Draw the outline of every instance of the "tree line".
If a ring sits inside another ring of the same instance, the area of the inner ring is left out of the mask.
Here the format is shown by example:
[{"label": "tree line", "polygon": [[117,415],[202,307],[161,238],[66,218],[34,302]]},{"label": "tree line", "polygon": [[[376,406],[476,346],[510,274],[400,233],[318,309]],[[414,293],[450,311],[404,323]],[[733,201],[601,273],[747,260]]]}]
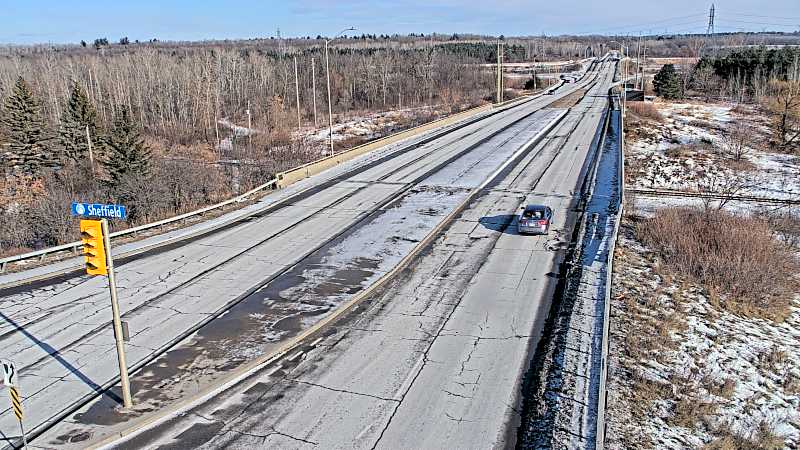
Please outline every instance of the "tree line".
[{"label": "tree line", "polygon": [[[5,176],[0,182],[0,254],[72,241],[77,237],[77,228],[63,206],[74,200],[118,201],[129,206],[129,224],[148,222],[227,198],[239,191],[264,182],[277,172],[318,157],[317,149],[296,133],[298,112],[304,131],[315,130],[315,120],[321,129],[327,121],[324,54],[318,47],[281,53],[274,49],[209,47],[174,49],[138,48],[131,43],[129,51],[25,54],[0,57],[0,163]],[[331,108],[335,119],[344,113],[355,114],[438,105],[455,110],[479,103],[493,91],[494,77],[476,58],[439,48],[418,49],[386,48],[343,49],[332,47],[330,53]],[[249,163],[229,165],[218,163],[226,139],[235,143],[224,157]],[[230,125],[250,125],[257,133],[241,140]]]},{"label": "tree line", "polygon": [[[82,53],[57,56],[51,55],[0,59],[0,95],[8,92],[18,76],[23,76],[42,97],[42,114],[51,126],[60,122],[61,106],[66,100],[72,80],[84,86],[91,102],[97,106],[99,123],[110,125],[119,106],[124,106],[132,112],[145,133],[169,145],[198,143],[215,144],[222,138],[218,123],[223,117],[240,124],[246,123],[248,109],[253,127],[271,133],[286,134],[297,111],[295,90],[299,87],[300,106],[299,111],[303,126],[313,125],[316,106],[317,123],[324,123],[327,113],[324,53],[318,47],[283,56],[271,50],[210,48],[165,50],[144,48],[118,53]],[[345,112],[415,107],[433,104],[475,104],[491,91],[494,82],[492,73],[475,67],[478,60],[467,55],[431,48],[423,50],[385,49],[370,50],[340,49],[332,47],[329,57],[332,109],[335,116]],[[295,79],[294,64],[296,56],[298,72]]]},{"label": "tree line", "polygon": [[680,99],[692,94],[701,96],[708,100],[712,98],[722,98],[740,102],[756,102],[762,106],[769,116],[773,131],[774,143],[778,149],[789,152],[797,151],[800,146],[800,49],[788,47],[773,49],[762,47],[756,48],[734,49],[715,56],[702,57],[695,65],[678,70],[673,64],[665,64],[654,77],[653,87],[656,94],[667,99]]}]

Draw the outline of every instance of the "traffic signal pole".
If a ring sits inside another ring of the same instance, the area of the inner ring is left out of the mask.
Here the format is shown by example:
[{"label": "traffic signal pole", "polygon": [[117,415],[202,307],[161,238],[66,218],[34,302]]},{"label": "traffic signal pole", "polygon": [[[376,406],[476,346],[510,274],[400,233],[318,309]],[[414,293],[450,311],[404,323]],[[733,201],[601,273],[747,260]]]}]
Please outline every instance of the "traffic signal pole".
[{"label": "traffic signal pole", "polygon": [[118,357],[123,404],[125,408],[132,408],[132,402],[128,372],[125,356],[122,327],[119,308],[111,250],[108,222],[106,219],[101,219],[102,231],[107,268],[112,308],[114,334],[115,338]]}]

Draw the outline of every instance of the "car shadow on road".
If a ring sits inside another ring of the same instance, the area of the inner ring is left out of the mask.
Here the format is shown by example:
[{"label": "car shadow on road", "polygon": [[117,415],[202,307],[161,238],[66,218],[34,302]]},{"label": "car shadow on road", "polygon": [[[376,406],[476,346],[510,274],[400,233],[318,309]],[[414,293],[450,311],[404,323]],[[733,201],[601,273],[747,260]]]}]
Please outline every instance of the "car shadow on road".
[{"label": "car shadow on road", "polygon": [[514,235],[518,235],[516,224],[516,214],[499,214],[501,215],[489,216],[485,216],[479,219],[479,222],[484,228],[506,234]]},{"label": "car shadow on road", "polygon": [[47,353],[51,357],[59,363],[91,388],[98,393],[105,393],[121,404],[123,400],[119,396],[112,392],[105,389],[87,376],[71,363],[61,356],[61,351],[54,348],[50,345],[38,339],[8,316],[0,312],[0,318],[8,323],[19,332],[29,339]]}]

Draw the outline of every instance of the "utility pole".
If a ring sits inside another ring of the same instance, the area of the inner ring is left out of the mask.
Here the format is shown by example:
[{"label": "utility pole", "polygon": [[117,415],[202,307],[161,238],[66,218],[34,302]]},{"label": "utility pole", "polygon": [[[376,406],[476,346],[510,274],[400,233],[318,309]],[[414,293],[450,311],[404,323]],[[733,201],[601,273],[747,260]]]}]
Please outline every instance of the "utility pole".
[{"label": "utility pole", "polygon": [[301,127],[300,100],[299,93],[299,82],[297,62],[297,58],[298,57],[294,56],[294,66],[296,90],[296,105],[297,113],[298,127],[298,131],[300,131]]},{"label": "utility pole", "polygon": [[634,89],[636,89],[638,85],[639,79],[640,70],[641,50],[641,33],[640,35],[637,42],[637,55],[636,72],[634,80]]},{"label": "utility pole", "polygon": [[329,115],[329,135],[330,155],[333,156],[334,152],[333,140],[332,135],[332,105],[331,100],[330,79],[329,60],[328,51],[329,43],[334,40],[339,38],[344,32],[349,31],[357,31],[353,27],[343,30],[339,33],[334,38],[329,40],[327,38],[325,41],[325,60],[326,72],[327,88],[327,92]]},{"label": "utility pole", "polygon": [[[641,82],[641,90],[643,91],[643,95],[644,95],[645,87],[645,77],[644,73],[645,67],[643,63],[642,67]],[[643,45],[642,60],[646,63],[647,40],[646,37],[645,37]]]},{"label": "utility pole", "polygon": [[85,132],[86,130],[86,136],[88,148],[88,155],[90,164],[91,172],[94,173],[95,171],[94,161],[92,147],[92,143],[91,141],[89,125],[86,125]]},{"label": "utility pole", "polygon": [[315,63],[314,58],[311,59],[312,73],[312,92],[313,100],[314,118],[314,122],[315,130],[318,126],[317,114],[316,93],[315,69]]},{"label": "utility pole", "polygon": [[329,139],[330,153],[331,157],[334,153],[334,150],[332,134],[332,107],[331,103],[330,80],[329,60],[328,51],[328,45],[329,41],[326,39],[325,46],[325,60],[326,68],[327,90],[327,100],[329,112]]},{"label": "utility pole", "polygon": [[[252,148],[252,140],[251,136],[252,132],[252,124],[251,117],[250,102],[248,98],[246,113],[248,121],[248,147]],[[234,135],[236,131],[234,127]]]},{"label": "utility pole", "polygon": [[503,99],[502,90],[502,52],[501,48],[502,44],[498,41],[497,48],[497,104],[502,103]]}]

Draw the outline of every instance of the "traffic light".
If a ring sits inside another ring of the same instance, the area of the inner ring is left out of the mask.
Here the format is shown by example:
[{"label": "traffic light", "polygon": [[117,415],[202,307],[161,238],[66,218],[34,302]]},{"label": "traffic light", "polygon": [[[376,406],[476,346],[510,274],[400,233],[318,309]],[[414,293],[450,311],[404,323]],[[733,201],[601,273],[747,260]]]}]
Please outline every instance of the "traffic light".
[{"label": "traffic light", "polygon": [[107,275],[106,257],[105,253],[101,221],[97,220],[80,220],[81,239],[83,244],[83,252],[85,257],[87,273],[91,275]]}]

